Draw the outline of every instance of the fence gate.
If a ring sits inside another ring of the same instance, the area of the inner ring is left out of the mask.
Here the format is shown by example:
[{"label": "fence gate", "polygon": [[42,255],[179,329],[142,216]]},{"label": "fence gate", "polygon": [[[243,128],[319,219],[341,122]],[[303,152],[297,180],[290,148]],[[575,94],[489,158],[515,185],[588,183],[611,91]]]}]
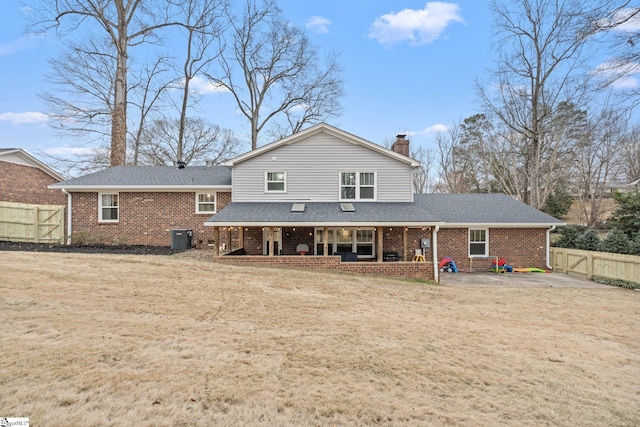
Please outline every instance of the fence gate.
[{"label": "fence gate", "polygon": [[46,243],[64,243],[64,206],[54,205],[36,205],[6,202],[0,202],[0,240],[23,242]]},{"label": "fence gate", "polygon": [[590,279],[595,276],[605,278],[640,283],[640,256],[608,253],[561,248],[554,248],[551,248],[552,267],[554,271],[576,275]]}]

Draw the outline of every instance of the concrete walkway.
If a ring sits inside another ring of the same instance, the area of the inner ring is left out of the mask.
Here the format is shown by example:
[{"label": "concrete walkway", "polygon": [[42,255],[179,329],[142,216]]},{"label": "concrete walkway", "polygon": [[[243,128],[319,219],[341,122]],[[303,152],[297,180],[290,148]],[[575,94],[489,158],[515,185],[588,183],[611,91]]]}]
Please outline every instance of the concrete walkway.
[{"label": "concrete walkway", "polygon": [[561,273],[485,273],[440,273],[440,284],[447,286],[472,287],[546,287],[579,288],[589,288],[616,289],[616,287],[599,284],[579,277]]}]

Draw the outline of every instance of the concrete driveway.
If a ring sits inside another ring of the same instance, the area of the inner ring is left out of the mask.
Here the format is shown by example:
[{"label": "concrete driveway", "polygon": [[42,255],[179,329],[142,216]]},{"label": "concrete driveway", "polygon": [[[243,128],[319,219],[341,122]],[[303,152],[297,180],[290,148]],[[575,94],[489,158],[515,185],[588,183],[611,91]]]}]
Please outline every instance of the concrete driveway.
[{"label": "concrete driveway", "polygon": [[481,273],[440,273],[440,283],[446,286],[473,287],[547,287],[580,288],[593,288],[614,289],[615,287],[599,284],[582,278],[561,273],[492,273],[485,272]]}]

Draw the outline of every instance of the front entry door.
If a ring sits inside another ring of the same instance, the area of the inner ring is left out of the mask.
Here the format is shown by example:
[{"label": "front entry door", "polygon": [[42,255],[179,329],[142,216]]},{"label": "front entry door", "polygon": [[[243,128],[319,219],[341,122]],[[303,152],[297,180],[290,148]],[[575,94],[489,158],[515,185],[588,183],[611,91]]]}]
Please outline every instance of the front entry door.
[{"label": "front entry door", "polygon": [[[282,229],[278,227],[274,229],[274,255],[279,255],[281,250],[282,242]],[[265,227],[263,231],[263,255],[269,255],[270,228],[269,227]]]}]

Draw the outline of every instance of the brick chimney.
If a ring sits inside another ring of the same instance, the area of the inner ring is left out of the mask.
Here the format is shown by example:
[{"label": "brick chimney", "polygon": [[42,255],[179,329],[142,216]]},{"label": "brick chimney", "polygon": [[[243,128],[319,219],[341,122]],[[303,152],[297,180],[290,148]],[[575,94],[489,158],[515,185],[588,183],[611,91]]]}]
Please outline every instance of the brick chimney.
[{"label": "brick chimney", "polygon": [[399,154],[409,157],[409,141],[406,137],[406,134],[397,134],[396,141],[392,144],[391,150]]}]

